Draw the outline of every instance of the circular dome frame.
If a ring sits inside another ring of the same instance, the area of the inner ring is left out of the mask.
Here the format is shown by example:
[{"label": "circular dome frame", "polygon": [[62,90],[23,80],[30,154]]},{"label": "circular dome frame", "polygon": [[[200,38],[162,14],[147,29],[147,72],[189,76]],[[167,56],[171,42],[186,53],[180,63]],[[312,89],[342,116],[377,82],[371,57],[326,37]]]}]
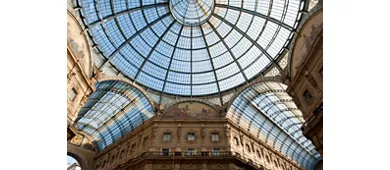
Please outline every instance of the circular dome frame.
[{"label": "circular dome frame", "polygon": [[[183,21],[181,21],[181,19],[177,17],[176,16],[176,15],[172,12],[176,10],[174,8],[173,6],[175,5],[172,5],[172,0],[169,0],[169,9],[172,14],[173,17],[180,23],[187,26],[198,26],[203,24],[207,22],[210,18],[214,12],[215,6],[215,1],[217,0],[211,0],[212,2],[212,6],[209,8],[211,8],[209,12],[210,12],[209,16],[208,16],[198,23],[196,24],[192,24],[186,23]],[[193,0],[196,1],[201,1],[199,0]],[[188,0],[183,0],[186,1],[190,1]],[[188,10],[187,8],[187,10],[186,13]]]},{"label": "circular dome frame", "polygon": [[[277,8],[277,2],[268,5],[266,14],[255,10],[261,6],[260,1],[253,0],[257,5],[254,11],[249,10],[250,6],[244,3],[239,7],[232,5],[220,4],[215,1],[215,10],[209,20],[200,26],[185,26],[176,21],[169,10],[169,3],[163,0],[157,4],[146,4],[147,2],[141,0],[137,7],[132,7],[129,1],[114,0],[110,1],[102,0],[95,2],[91,0],[78,0],[77,3],[82,21],[87,28],[86,32],[105,60],[99,67],[109,64],[129,79],[163,94],[182,96],[206,96],[220,94],[250,82],[257,77],[275,69],[283,71],[282,67],[278,63],[288,48],[292,38],[302,17],[302,11],[308,10],[306,0],[283,1],[284,5],[282,9]],[[160,51],[165,48],[158,47],[160,43],[174,49],[166,56]],[[186,44],[180,44],[181,39],[189,38],[191,48],[183,48]],[[164,35],[175,34],[176,41],[165,40]],[[155,42],[148,41],[148,35],[160,35]],[[186,60],[174,53],[190,53]],[[154,20],[150,19],[153,15],[149,14],[151,10],[155,10],[158,17]],[[291,3],[297,3],[295,13],[291,15]],[[227,33],[220,29],[221,24],[230,28]],[[157,31],[158,26],[165,26],[164,33]],[[194,48],[194,44],[203,41],[202,47]],[[150,51],[145,54],[137,50],[142,50],[149,47]],[[193,70],[199,66],[207,66],[207,69]],[[211,50],[217,45],[225,50]],[[189,70],[183,71],[183,65],[189,65]],[[239,3],[243,1],[228,0],[227,2]],[[258,27],[257,32],[250,31],[253,27]],[[142,19],[144,27],[137,25]],[[251,46],[246,49],[244,40]],[[219,51],[223,53],[218,55],[211,55]],[[163,11],[165,6],[166,14],[157,13]],[[285,32],[281,41],[281,32]],[[262,64],[260,60],[268,60]],[[250,22],[245,20],[250,16]],[[213,33],[214,39],[209,38]],[[167,18],[173,20],[168,23]],[[259,24],[260,19],[264,24]],[[134,32],[130,37],[129,32]],[[232,43],[232,39],[238,39]],[[183,33],[185,27],[187,32]],[[164,62],[165,66],[159,63]],[[122,27],[125,23],[127,27]],[[199,36],[194,36],[195,32]],[[240,55],[235,56],[236,52]]]}]

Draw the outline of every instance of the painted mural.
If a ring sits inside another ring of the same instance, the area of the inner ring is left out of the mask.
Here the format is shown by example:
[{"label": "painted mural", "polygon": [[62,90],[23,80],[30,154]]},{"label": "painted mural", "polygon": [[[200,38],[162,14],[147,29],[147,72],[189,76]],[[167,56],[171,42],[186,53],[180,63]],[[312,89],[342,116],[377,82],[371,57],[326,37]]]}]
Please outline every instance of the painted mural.
[{"label": "painted mural", "polygon": [[76,56],[79,61],[79,63],[84,70],[85,73],[90,74],[90,71],[91,67],[89,64],[91,60],[90,58],[91,58],[89,54],[88,44],[85,36],[82,29],[81,28],[74,17],[68,12],[67,19],[67,44],[68,46]]},{"label": "painted mural", "polygon": [[218,111],[211,107],[203,103],[197,102],[183,102],[171,106],[162,114],[162,118],[166,118],[185,119],[208,119],[219,118],[219,114]]},{"label": "painted mural", "polygon": [[312,16],[312,18],[307,21],[306,22],[305,26],[301,29],[300,34],[301,35],[296,41],[294,45],[294,50],[292,55],[291,70],[291,74],[293,78],[297,74],[298,70],[302,64],[306,59],[307,58],[320,35],[322,35],[323,25],[323,15],[322,11]]}]

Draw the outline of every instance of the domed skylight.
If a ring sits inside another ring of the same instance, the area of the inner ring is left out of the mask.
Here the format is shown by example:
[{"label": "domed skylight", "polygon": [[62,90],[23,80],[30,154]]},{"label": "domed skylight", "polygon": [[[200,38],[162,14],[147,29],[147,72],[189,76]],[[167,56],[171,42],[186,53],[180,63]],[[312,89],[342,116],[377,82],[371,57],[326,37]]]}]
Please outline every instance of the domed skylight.
[{"label": "domed skylight", "polygon": [[197,96],[215,94],[231,89],[247,82],[271,68],[281,69],[277,62],[285,48],[289,43],[301,17],[299,11],[303,9],[305,1],[295,0],[284,1],[280,0],[271,1],[266,0],[140,0],[79,0],[78,3],[81,7],[81,15],[92,39],[107,60],[104,64],[111,64],[127,77],[149,88],[168,94],[190,96]]}]

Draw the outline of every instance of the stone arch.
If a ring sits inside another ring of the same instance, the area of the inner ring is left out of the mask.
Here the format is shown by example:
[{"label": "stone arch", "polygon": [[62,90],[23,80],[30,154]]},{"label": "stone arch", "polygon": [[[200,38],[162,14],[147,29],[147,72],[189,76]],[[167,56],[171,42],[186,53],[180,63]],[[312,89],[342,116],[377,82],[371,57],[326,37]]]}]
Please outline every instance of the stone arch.
[{"label": "stone arch", "polygon": [[174,100],[170,102],[165,105],[163,111],[162,109],[162,113],[163,113],[170,107],[176,104],[186,102],[197,102],[202,103],[211,107],[220,112],[222,111],[221,107],[216,105],[213,103],[207,100],[199,98],[195,98],[189,99],[191,98],[184,98],[186,99],[182,99]]},{"label": "stone arch", "polygon": [[86,170],[93,169],[91,160],[88,160],[86,156],[80,152],[73,146],[68,143],[67,151],[67,155],[68,155],[74,158],[79,164],[82,170]]},{"label": "stone arch", "polygon": [[309,56],[313,48],[319,40],[323,40],[321,38],[323,34],[323,10],[322,3],[318,3],[314,8],[310,10],[310,12],[303,16],[302,21],[299,25],[297,29],[298,35],[294,36],[294,37],[290,46],[290,52],[288,58],[288,75],[291,80],[296,76],[297,70],[305,59]]},{"label": "stone arch", "polygon": [[178,120],[185,119],[219,119],[224,117],[223,113],[221,109],[217,107],[213,104],[207,101],[196,99],[181,99],[183,100],[176,101],[172,103],[167,107],[163,110],[161,115],[159,115],[159,118],[166,119],[180,119]]},{"label": "stone arch", "polygon": [[83,55],[81,56],[85,57],[84,61],[88,63],[84,64],[85,68],[83,68],[84,72],[85,72],[87,77],[91,77],[92,75],[93,66],[92,55],[92,51],[89,44],[88,39],[84,33],[83,34],[84,31],[82,27],[76,17],[68,10],[67,11],[67,43],[67,49],[76,56]]}]

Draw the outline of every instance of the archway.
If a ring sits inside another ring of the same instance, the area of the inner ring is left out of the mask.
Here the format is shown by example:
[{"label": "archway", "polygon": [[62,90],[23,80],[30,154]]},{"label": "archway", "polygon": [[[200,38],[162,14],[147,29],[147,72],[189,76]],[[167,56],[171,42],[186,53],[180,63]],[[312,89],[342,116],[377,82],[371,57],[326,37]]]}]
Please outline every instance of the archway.
[{"label": "archway", "polygon": [[70,170],[80,170],[82,169],[79,161],[77,161],[81,159],[80,158],[76,158],[77,156],[75,154],[69,153],[67,155],[67,169]]}]

